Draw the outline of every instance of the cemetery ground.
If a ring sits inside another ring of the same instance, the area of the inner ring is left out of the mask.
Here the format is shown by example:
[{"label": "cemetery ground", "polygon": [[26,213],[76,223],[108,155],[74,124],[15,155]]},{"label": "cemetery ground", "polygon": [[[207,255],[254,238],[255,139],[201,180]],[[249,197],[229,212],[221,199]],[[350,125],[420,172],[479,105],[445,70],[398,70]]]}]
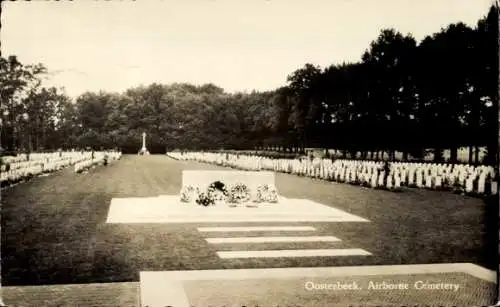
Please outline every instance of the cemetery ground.
[{"label": "cemetery ground", "polygon": [[[412,264],[471,263],[496,271],[496,234],[492,230],[498,219],[497,206],[485,206],[483,200],[444,192],[410,189],[397,193],[276,173],[276,185],[280,194],[289,198],[306,198],[364,218],[370,222],[324,222],[272,223],[273,226],[314,226],[314,236],[336,236],[341,242],[304,242],[211,244],[204,239],[211,237],[229,237],[235,233],[200,233],[198,227],[237,226],[269,226],[271,223],[232,223],[112,224],[106,223],[111,198],[142,197],[178,194],[181,187],[182,170],[211,170],[224,168],[206,164],[176,161],[165,156],[136,156],[124,155],[122,159],[110,165],[97,167],[84,174],[76,174],[69,168],[46,177],[40,177],[2,191],[2,283],[5,303],[51,296],[39,288],[30,286],[59,287],[58,304],[72,306],[76,304],[65,292],[72,291],[81,299],[91,300],[86,305],[102,305],[103,296],[111,306],[136,306],[139,289],[139,272],[144,271],[168,271],[305,267],[335,267]],[[218,258],[217,251],[300,249],[325,249],[330,248],[353,248],[368,251],[371,255],[336,257],[245,258],[227,259]],[[454,280],[468,285],[468,292],[459,292],[467,302],[492,303],[495,286],[465,274],[427,275],[426,279]],[[279,288],[294,289],[268,281],[254,284],[244,281],[240,289],[254,289],[248,299],[255,301],[260,291],[273,287],[285,297],[286,291]],[[191,282],[184,290],[201,306],[208,302],[201,291],[203,282]],[[302,236],[301,232],[269,231],[242,233],[237,236]],[[338,305],[353,304],[364,295],[345,292],[336,297]],[[427,292],[424,296],[431,300],[446,294]],[[401,293],[392,292],[395,305],[402,298]],[[388,300],[371,295],[377,305]],[[411,279],[416,277],[405,274],[393,277]],[[218,282],[213,288],[224,289],[223,284]],[[210,304],[227,303],[223,298]],[[115,282],[103,291],[104,283]],[[383,281],[382,277],[375,277],[370,280]],[[411,302],[413,294],[404,296]],[[363,278],[350,276],[349,280]],[[306,294],[300,294],[305,303]]]}]

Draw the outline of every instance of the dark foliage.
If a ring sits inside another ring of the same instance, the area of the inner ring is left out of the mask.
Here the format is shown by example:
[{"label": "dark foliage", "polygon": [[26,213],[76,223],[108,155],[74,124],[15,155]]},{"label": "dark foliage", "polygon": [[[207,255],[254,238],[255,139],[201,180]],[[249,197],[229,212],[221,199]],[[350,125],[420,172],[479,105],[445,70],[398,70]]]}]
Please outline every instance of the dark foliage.
[{"label": "dark foliage", "polygon": [[[141,132],[147,132],[148,149],[152,153],[164,153],[168,150],[260,150],[281,152],[277,157],[302,155],[308,147],[333,148],[349,153],[360,152],[365,158],[378,159],[366,153],[381,151],[401,151],[406,155],[419,156],[428,148],[433,148],[436,161],[442,160],[442,150],[450,149],[452,163],[457,161],[457,149],[461,147],[487,147],[489,164],[497,161],[498,125],[498,46],[498,10],[493,6],[489,13],[472,28],[462,23],[452,24],[418,42],[410,35],[404,35],[393,29],[384,29],[366,50],[358,63],[345,63],[322,68],[307,64],[289,75],[286,85],[274,91],[231,94],[212,84],[197,86],[189,84],[151,85],[132,88],[121,94],[114,94],[103,92],[82,94],[74,103],[57,89],[41,87],[40,76],[47,72],[43,65],[23,66],[14,56],[0,59],[0,87],[2,115],[1,146],[4,150],[34,151],[53,150],[59,148],[80,148],[109,149],[117,147],[126,153],[136,153],[141,145]],[[470,161],[478,161],[477,153]]]}]

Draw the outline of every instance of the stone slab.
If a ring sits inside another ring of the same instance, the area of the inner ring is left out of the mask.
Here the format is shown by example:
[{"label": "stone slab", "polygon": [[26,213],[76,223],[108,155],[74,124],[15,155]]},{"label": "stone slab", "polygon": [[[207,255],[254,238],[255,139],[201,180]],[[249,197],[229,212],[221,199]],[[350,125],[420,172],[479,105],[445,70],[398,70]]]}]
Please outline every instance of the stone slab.
[{"label": "stone slab", "polygon": [[204,238],[209,243],[214,244],[218,244],[251,243],[265,243],[288,242],[296,243],[299,242],[338,242],[342,241],[338,238],[333,236],[276,236],[272,237],[260,236],[254,236],[250,237],[218,237]]},{"label": "stone slab", "polygon": [[287,280],[299,278],[329,278],[343,276],[374,276],[417,275],[451,273],[464,273],[491,283],[496,283],[496,272],[484,268],[471,263],[445,263],[441,264],[392,265],[370,266],[335,267],[284,268],[244,269],[204,270],[176,271],[152,271],[140,272],[141,294],[141,303],[143,307],[162,307],[166,306],[187,307],[191,306],[184,287],[186,282],[205,281],[217,282],[253,280]]},{"label": "stone slab", "polygon": [[316,229],[311,226],[238,226],[236,227],[200,227],[196,229],[200,232],[240,232],[261,231],[315,231]]},{"label": "stone slab", "polygon": [[267,258],[313,257],[324,257],[367,256],[372,254],[362,249],[352,248],[354,249],[307,249],[285,250],[267,250],[251,251],[247,250],[235,251],[218,251],[217,254],[220,258],[225,259]]},{"label": "stone slab", "polygon": [[243,206],[232,208],[225,204],[220,204],[206,207],[191,203],[182,203],[177,195],[163,195],[158,197],[136,198],[112,198],[106,223],[183,223],[238,222],[370,222],[365,219],[338,209],[304,199],[292,199],[280,197],[279,203],[262,203],[256,208],[250,208]]}]

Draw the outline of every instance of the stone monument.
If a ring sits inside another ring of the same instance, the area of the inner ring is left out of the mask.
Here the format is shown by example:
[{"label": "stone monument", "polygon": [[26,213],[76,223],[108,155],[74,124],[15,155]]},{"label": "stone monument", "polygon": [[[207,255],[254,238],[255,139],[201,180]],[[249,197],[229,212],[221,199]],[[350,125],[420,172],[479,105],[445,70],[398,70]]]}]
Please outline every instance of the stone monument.
[{"label": "stone monument", "polygon": [[149,152],[146,147],[146,134],[144,131],[142,134],[142,147],[138,154],[141,155],[149,155]]}]

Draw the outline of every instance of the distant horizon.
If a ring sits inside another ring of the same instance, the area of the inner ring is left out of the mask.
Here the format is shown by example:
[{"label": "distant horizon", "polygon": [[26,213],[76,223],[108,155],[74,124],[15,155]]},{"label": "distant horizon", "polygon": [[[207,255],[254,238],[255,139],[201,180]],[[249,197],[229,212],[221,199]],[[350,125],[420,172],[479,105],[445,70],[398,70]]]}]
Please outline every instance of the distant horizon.
[{"label": "distant horizon", "polygon": [[462,22],[474,28],[478,20],[486,15],[493,2],[489,0],[423,0],[417,3],[409,0],[351,1],[330,1],[322,0],[300,1],[280,0],[243,2],[223,0],[199,0],[185,3],[166,0],[155,2],[2,2],[2,53],[4,57],[15,55],[23,65],[41,63],[47,67],[51,78],[44,82],[45,86],[64,87],[67,95],[73,99],[86,92],[124,93],[128,88],[158,84],[188,83],[197,86],[213,84],[223,89],[227,93],[244,93],[272,91],[286,85],[288,75],[308,63],[324,68],[335,64],[359,62],[363,53],[378,36],[382,29],[392,28],[405,35],[411,34],[419,44],[425,36],[431,35],[453,23]]}]

